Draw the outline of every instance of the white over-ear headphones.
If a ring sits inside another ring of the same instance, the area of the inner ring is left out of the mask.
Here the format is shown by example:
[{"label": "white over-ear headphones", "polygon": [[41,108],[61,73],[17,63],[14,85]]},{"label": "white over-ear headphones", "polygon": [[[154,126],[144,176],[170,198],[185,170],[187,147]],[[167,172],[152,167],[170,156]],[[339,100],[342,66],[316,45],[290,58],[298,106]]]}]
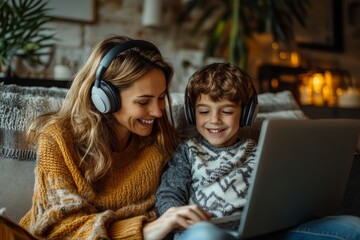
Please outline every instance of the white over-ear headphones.
[{"label": "white over-ear headphones", "polygon": [[119,44],[110,49],[105,55],[100,62],[99,66],[96,72],[96,78],[93,86],[91,92],[91,98],[93,103],[97,110],[103,113],[115,112],[119,110],[121,105],[119,90],[112,84],[108,81],[102,79],[104,73],[114,59],[121,53],[129,49],[137,47],[143,47],[153,49],[159,52],[159,49],[153,44],[149,42],[142,40],[131,40],[126,42]]}]

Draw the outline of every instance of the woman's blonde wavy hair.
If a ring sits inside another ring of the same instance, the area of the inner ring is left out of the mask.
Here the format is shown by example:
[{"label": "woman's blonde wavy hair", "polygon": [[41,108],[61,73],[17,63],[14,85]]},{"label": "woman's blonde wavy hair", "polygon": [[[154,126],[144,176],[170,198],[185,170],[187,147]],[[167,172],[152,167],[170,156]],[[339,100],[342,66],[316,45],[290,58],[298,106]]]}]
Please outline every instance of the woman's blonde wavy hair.
[{"label": "woman's blonde wavy hair", "polygon": [[[124,42],[133,40],[127,37],[111,35],[96,46],[85,64],[76,74],[62,106],[58,112],[46,114],[36,119],[32,124],[28,132],[28,137],[31,142],[36,145],[40,135],[49,125],[56,124],[64,126],[63,131],[70,131],[74,138],[76,151],[87,181],[93,184],[107,173],[111,166],[112,162],[112,151],[116,151],[119,145],[124,146],[129,143],[121,143],[113,132],[112,122],[116,121],[112,114],[102,114],[95,107],[91,99],[91,90],[96,77],[96,71],[102,58],[113,47]],[[120,94],[123,89],[128,88],[138,79],[154,68],[158,68],[165,72],[167,88],[167,100],[170,117],[164,109],[162,117],[156,120],[151,134],[146,137],[141,137],[131,132],[130,140],[140,149],[154,143],[157,145],[164,159],[167,160],[171,157],[179,142],[179,139],[174,128],[170,102],[169,89],[170,82],[173,76],[173,69],[169,62],[164,60],[160,52],[155,49],[143,48],[141,46],[132,48],[121,53],[114,59],[103,75],[103,79],[105,79],[119,89]]]}]

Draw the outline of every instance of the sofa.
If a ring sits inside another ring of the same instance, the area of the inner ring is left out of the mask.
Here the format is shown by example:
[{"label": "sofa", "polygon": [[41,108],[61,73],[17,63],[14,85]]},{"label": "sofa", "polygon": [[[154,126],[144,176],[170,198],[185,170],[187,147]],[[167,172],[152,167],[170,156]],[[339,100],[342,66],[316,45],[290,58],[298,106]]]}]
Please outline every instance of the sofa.
[{"label": "sofa", "polygon": [[[59,109],[67,93],[67,88],[30,86],[20,86],[12,84],[6,85],[0,83],[0,214],[2,213],[13,221],[18,222],[23,215],[30,209],[34,184],[34,168],[36,164],[36,154],[35,149],[26,142],[25,133],[32,119],[41,114]],[[263,93],[258,95],[259,109],[255,122],[252,126],[243,128],[239,131],[239,135],[246,137],[252,138],[257,141],[260,133],[262,121],[265,119],[306,119],[307,117],[300,108],[290,91],[283,91],[278,93]],[[360,216],[360,159],[359,154],[355,154],[352,170],[339,214],[348,214]],[[184,95],[181,93],[171,93],[171,103],[173,110],[174,124],[180,134],[190,137],[196,134],[195,127],[187,124],[184,113]]]}]

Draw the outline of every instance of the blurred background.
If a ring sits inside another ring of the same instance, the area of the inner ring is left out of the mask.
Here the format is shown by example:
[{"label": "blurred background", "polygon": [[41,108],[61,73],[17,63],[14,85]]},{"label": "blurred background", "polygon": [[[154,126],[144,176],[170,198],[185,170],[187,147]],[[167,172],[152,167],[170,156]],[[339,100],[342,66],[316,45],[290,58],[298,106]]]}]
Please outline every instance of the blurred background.
[{"label": "blurred background", "polygon": [[[171,92],[183,92],[189,77],[197,69],[205,64],[217,61],[229,61],[238,65],[250,73],[259,92],[278,92],[286,89],[291,91],[300,105],[336,106],[360,109],[360,0],[266,0],[94,0],[49,0],[45,5],[44,15],[52,17],[44,25],[45,32],[52,36],[37,46],[41,46],[49,52],[34,58],[44,63],[40,65],[31,62],[35,54],[24,60],[19,53],[9,60],[11,67],[11,73],[3,71],[3,77],[15,76],[19,78],[25,78],[70,81],[77,70],[85,61],[95,44],[110,34],[126,35],[133,38],[148,40],[156,44],[164,55],[175,67],[175,75],[171,88]],[[5,28],[3,22],[1,37],[7,42]],[[0,1],[2,5],[7,2],[14,5],[13,1]],[[29,1],[21,0],[27,2],[45,2],[40,0]],[[2,20],[10,17],[3,14]]]}]

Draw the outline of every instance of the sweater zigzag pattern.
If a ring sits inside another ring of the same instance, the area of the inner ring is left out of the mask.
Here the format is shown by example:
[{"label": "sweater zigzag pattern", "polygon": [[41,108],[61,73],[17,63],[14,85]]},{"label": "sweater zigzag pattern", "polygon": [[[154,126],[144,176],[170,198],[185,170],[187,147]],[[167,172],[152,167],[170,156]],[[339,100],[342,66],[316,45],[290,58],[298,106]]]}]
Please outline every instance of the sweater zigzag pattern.
[{"label": "sweater zigzag pattern", "polygon": [[190,204],[198,204],[211,213],[215,217],[220,217],[230,215],[239,210],[244,206],[246,201],[245,197],[249,186],[249,179],[254,167],[256,144],[251,140],[245,141],[241,141],[230,147],[217,148],[212,146],[205,140],[197,141],[195,138],[186,143],[189,150],[189,159],[191,159],[191,165],[192,181],[190,195]]}]

